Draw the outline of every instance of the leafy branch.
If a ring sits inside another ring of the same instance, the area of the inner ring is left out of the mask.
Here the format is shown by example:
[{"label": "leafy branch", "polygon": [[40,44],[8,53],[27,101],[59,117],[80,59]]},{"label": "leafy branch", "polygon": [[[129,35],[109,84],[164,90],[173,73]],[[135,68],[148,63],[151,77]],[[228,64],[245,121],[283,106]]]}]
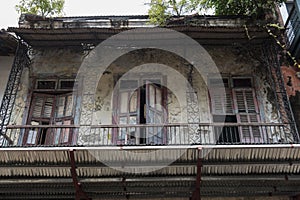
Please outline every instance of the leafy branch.
[{"label": "leafy branch", "polygon": [[18,5],[15,6],[16,10],[19,14],[26,13],[34,14],[39,15],[43,17],[51,17],[57,15],[62,15],[63,13],[63,11],[65,0],[20,0]]}]

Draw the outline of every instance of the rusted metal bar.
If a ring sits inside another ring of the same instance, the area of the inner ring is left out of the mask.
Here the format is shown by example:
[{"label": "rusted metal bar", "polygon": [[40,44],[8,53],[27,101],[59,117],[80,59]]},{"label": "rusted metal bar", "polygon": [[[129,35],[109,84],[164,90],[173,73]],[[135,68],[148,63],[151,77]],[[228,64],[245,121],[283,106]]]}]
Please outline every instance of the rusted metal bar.
[{"label": "rusted metal bar", "polygon": [[37,128],[80,128],[80,126],[76,125],[9,125],[5,128],[10,129],[22,129]]},{"label": "rusted metal bar", "polygon": [[197,166],[197,170],[196,183],[195,190],[192,195],[191,200],[201,200],[200,192],[201,180],[202,164],[202,156],[201,158],[202,149],[200,148],[198,148],[198,155]]},{"label": "rusted metal bar", "polygon": [[76,169],[76,165],[74,153],[74,151],[76,150],[72,149],[70,151],[69,149],[69,154],[71,165],[71,169],[70,169],[73,181],[73,182],[75,189],[75,199],[78,200],[84,199],[85,200],[91,200],[91,198],[88,198],[87,194],[84,192],[79,181],[78,180]]}]

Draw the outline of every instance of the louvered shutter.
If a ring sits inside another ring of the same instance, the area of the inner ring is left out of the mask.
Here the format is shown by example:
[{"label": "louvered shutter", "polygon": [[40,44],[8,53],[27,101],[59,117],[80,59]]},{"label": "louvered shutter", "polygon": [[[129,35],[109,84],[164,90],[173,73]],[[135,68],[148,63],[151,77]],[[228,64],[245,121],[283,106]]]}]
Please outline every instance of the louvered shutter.
[{"label": "louvered shutter", "polygon": [[33,97],[31,109],[32,111],[31,118],[51,118],[52,116],[55,97],[54,95],[50,95],[46,94],[36,93]]},{"label": "louvered shutter", "polygon": [[220,115],[233,114],[233,103],[231,91],[229,89],[225,89],[225,95],[224,93],[224,89],[215,88],[211,88],[209,92],[210,92],[211,104],[212,110],[212,114],[216,115]]},{"label": "louvered shutter", "polygon": [[[255,94],[253,89],[235,89],[233,90],[234,96],[234,104],[237,116],[237,119],[239,123],[256,123],[260,122],[259,112],[258,107],[256,100]],[[239,128],[241,141],[244,142],[249,142],[254,143],[259,142],[262,140],[262,136],[261,129],[259,126],[255,125],[250,125],[248,126],[240,126]]]}]

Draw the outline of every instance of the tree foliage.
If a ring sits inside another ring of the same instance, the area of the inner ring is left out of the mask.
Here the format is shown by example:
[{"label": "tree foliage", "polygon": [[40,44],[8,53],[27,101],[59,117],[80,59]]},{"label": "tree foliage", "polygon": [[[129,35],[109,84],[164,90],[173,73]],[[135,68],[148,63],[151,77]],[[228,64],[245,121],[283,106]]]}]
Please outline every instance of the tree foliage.
[{"label": "tree foliage", "polygon": [[49,17],[57,15],[62,15],[63,13],[63,11],[65,0],[20,0],[18,5],[16,5],[16,9],[18,13],[22,14],[23,13],[27,13],[39,15],[45,17]]},{"label": "tree foliage", "polygon": [[148,12],[150,19],[152,23],[161,25],[165,23],[167,19],[171,16],[181,16],[185,14],[192,14],[204,12],[208,9],[213,9],[216,15],[246,15],[251,16],[255,18],[262,18],[267,10],[269,12],[274,11],[276,4],[282,3],[286,0],[151,0],[150,4],[150,8]]},{"label": "tree foliage", "polygon": [[218,15],[243,15],[260,16],[263,12],[267,10],[274,11],[276,4],[278,4],[286,1],[284,0],[238,0],[240,1],[234,0],[202,0],[201,3],[203,3],[207,6],[215,9],[215,13]]},{"label": "tree foliage", "polygon": [[194,12],[198,12],[201,8],[199,7],[204,8],[202,4],[200,4],[200,0],[151,0],[150,4],[150,8],[148,11],[149,17],[151,22],[155,24],[161,25],[165,23],[167,19],[168,19],[172,16],[181,16],[185,14],[189,14]]}]

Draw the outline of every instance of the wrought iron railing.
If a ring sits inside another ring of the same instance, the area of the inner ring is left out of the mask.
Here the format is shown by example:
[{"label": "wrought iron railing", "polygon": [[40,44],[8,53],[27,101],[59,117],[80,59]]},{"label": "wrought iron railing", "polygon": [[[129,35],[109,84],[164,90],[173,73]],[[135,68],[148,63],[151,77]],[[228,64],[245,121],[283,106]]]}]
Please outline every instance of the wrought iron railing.
[{"label": "wrought iron railing", "polygon": [[13,146],[24,147],[55,146],[74,146],[78,145],[85,146],[112,146],[135,145],[142,146],[149,145],[182,145],[205,144],[231,144],[235,145],[246,144],[283,144],[298,143],[300,139],[294,137],[290,124],[268,123],[201,123],[196,130],[190,128],[196,124],[158,124],[122,125],[99,125],[95,126],[55,125],[39,125],[35,126],[29,125],[18,126],[14,125],[7,126],[7,133],[5,137],[2,136],[0,140],[2,147],[9,147]]}]

